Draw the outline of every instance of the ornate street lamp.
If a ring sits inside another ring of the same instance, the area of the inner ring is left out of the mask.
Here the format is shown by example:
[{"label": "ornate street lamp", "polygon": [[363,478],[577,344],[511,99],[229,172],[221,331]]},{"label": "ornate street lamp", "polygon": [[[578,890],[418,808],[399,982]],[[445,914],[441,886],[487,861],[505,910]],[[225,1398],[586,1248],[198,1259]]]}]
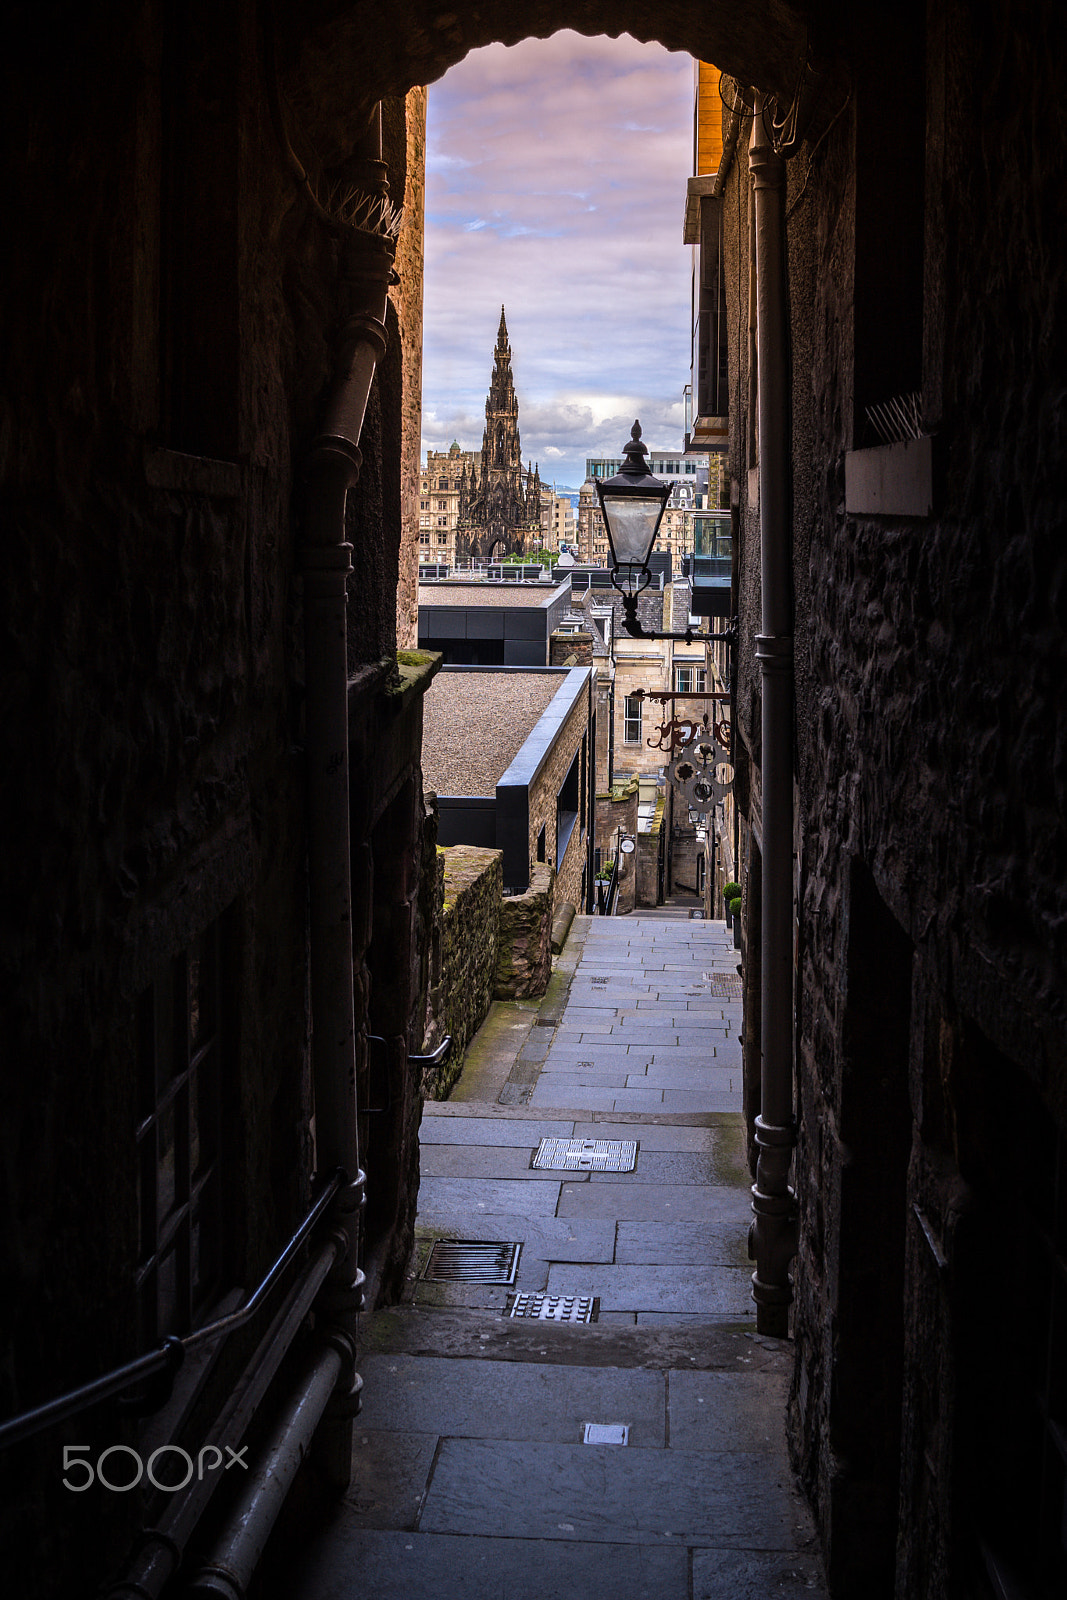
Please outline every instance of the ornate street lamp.
[{"label": "ornate street lamp", "polygon": [[635,420],[620,472],[606,481],[596,480],[595,485],[610,545],[612,560],[611,582],[624,599],[624,627],[635,636],[642,636],[636,610],[637,597],[650,583],[649,557],[671,492],[671,485],[657,480],[646,468],[647,447],[642,443],[640,424]]},{"label": "ornate street lamp", "polygon": [[[631,637],[656,640],[679,640],[692,645],[695,637],[691,626],[681,633],[645,631],[637,615],[637,598],[652,581],[648,561],[672,488],[646,471],[647,447],[641,441],[640,422],[635,421],[620,472],[606,481],[594,481],[609,539],[612,559],[611,582],[623,598],[623,627]],[[736,628],[732,625],[726,632],[700,635],[701,640],[736,642]]]}]

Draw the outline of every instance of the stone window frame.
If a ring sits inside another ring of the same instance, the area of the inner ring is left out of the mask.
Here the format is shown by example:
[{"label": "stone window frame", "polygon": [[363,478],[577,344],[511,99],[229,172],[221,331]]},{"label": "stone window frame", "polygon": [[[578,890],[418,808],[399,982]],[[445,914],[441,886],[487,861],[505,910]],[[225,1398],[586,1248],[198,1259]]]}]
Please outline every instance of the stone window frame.
[{"label": "stone window frame", "polygon": [[[701,694],[706,692],[706,669],[693,663],[681,664],[675,663],[675,692],[681,694]],[[689,680],[683,684],[683,678]]]},{"label": "stone window frame", "polygon": [[[637,694],[624,696],[623,719],[623,744],[639,745],[642,741],[643,725],[643,697]],[[636,733],[630,731],[636,726]],[[631,709],[636,705],[636,713]]]}]

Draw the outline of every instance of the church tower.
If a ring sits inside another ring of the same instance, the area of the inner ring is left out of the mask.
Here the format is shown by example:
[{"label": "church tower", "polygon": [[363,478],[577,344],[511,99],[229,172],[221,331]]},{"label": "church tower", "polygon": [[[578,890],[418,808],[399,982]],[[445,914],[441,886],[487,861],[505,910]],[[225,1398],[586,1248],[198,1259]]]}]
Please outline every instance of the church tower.
[{"label": "church tower", "polygon": [[504,309],[502,305],[489,390],[485,405],[485,421],[480,474],[461,503],[460,521],[457,527],[457,553],[461,542],[470,557],[501,557],[507,554],[521,554],[540,534],[540,485],[538,473],[535,505],[530,470],[523,473],[518,418],[518,404],[512,372],[512,356]]}]

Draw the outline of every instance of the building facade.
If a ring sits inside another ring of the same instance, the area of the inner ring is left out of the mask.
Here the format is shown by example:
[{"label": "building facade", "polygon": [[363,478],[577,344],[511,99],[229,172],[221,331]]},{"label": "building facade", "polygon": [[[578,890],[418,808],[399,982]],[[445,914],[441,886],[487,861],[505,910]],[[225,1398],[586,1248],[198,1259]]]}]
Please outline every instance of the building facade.
[{"label": "building facade", "polygon": [[481,453],[464,451],[454,440],[447,452],[427,451],[425,464],[419,479],[418,530],[419,559],[421,563],[446,563],[453,565],[456,559],[456,531],[459,519],[462,485],[469,482],[480,471]]}]

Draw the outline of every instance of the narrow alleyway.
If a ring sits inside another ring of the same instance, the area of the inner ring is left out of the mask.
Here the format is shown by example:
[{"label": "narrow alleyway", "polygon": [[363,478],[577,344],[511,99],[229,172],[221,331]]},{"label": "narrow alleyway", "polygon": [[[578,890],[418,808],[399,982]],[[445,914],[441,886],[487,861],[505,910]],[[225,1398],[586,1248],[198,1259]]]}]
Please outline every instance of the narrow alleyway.
[{"label": "narrow alleyway", "polygon": [[[745,1246],[750,1210],[742,1128],[737,957],[727,932],[684,914],[577,920],[544,1001],[493,1007],[450,1103],[426,1105],[417,1245],[405,1305],[367,1320],[360,1368],[365,1384],[352,1486],[343,1506],[284,1575],[284,1592],[296,1600],[486,1600],[528,1600],[607,1592],[617,1600],[751,1600],[824,1594],[809,1518],[788,1471],[783,1415],[791,1363],[789,1347],[756,1335]],[[425,1275],[435,1240],[521,1242],[514,1284],[438,1281]],[[634,1170],[537,1170],[531,1164],[542,1140],[637,1141]],[[598,1300],[598,1321],[578,1324],[504,1315],[515,1293]]]}]

